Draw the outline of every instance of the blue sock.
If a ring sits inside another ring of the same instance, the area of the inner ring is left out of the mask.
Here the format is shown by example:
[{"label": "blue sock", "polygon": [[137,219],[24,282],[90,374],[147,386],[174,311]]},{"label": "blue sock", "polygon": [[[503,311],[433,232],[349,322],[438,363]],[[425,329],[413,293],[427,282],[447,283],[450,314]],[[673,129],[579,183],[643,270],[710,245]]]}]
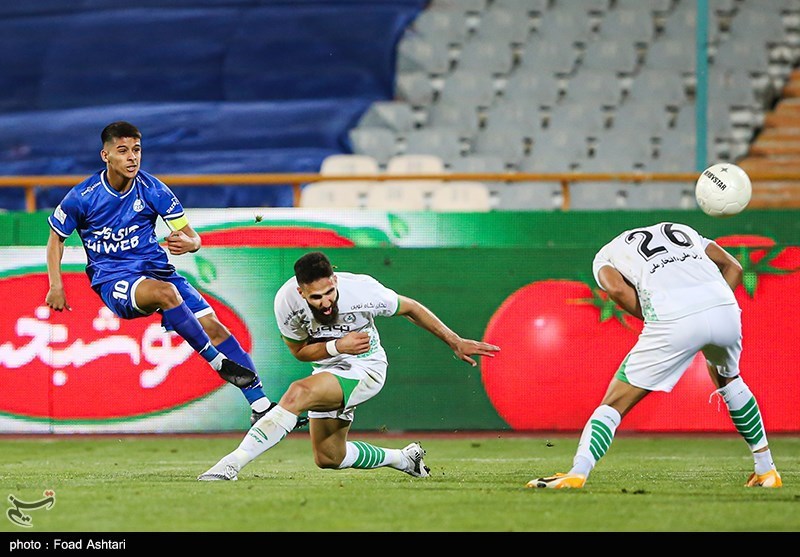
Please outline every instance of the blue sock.
[{"label": "blue sock", "polygon": [[237,339],[232,335],[215,347],[228,358],[245,367],[255,372],[257,379],[255,383],[245,388],[240,389],[250,404],[266,396],[262,388],[262,384],[254,363],[252,359],[248,353],[244,351]]},{"label": "blue sock", "polygon": [[215,347],[211,345],[210,340],[200,323],[183,301],[180,305],[174,308],[162,311],[163,318],[170,327],[178,334],[197,352],[207,361],[210,362],[216,358],[220,353]]}]

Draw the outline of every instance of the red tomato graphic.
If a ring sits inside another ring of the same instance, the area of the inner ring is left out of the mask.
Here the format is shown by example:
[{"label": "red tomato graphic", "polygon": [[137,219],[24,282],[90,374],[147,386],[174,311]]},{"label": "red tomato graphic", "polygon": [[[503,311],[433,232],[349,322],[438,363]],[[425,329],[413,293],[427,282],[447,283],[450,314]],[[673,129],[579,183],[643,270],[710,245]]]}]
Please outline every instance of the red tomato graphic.
[{"label": "red tomato graphic", "polygon": [[736,296],[742,309],[743,351],[740,366],[741,375],[756,396],[768,432],[797,431],[800,426],[800,375],[794,372],[800,362],[800,289],[800,246],[776,246],[772,239],[756,236],[728,236],[715,240],[740,259],[745,272],[745,284],[737,288]]},{"label": "red tomato graphic", "polygon": [[579,430],[602,399],[610,379],[636,340],[642,323],[631,316],[623,317],[624,324],[614,317],[601,322],[599,308],[592,303],[592,291],[585,283],[566,280],[547,280],[529,284],[512,293],[501,305],[489,321],[484,339],[503,348],[496,356],[482,360],[482,376],[487,395],[500,416],[515,430]]},{"label": "red tomato graphic", "polygon": [[[616,317],[610,316],[603,321],[603,299],[606,311],[615,305],[603,295],[593,298],[591,289],[583,283],[563,280],[550,280],[530,284],[513,293],[501,306],[488,323],[485,340],[499,345],[505,349],[493,358],[484,360],[482,369],[485,389],[499,415],[516,430],[557,430],[574,431],[582,429],[592,412],[601,402],[610,380],[637,339],[643,323],[616,308]],[[715,405],[709,405],[709,396],[714,388],[708,376],[703,356],[697,356],[671,393],[652,393],[627,415],[619,429],[643,431],[674,431],[715,428],[725,431],[732,430],[727,413],[719,414]]]},{"label": "red tomato graphic", "polygon": [[[131,320],[122,320],[114,317],[90,287],[86,274],[74,272],[62,275],[72,311],[53,312],[43,303],[49,282],[45,273],[18,276],[0,280],[0,298],[15,301],[6,307],[5,316],[0,325],[0,412],[29,418],[64,420],[93,420],[118,419],[165,411],[207,395],[225,383],[207,363],[176,334],[163,332],[158,314]],[[205,296],[220,319],[238,339],[246,351],[251,348],[251,336],[246,326],[235,312],[211,296]]]}]

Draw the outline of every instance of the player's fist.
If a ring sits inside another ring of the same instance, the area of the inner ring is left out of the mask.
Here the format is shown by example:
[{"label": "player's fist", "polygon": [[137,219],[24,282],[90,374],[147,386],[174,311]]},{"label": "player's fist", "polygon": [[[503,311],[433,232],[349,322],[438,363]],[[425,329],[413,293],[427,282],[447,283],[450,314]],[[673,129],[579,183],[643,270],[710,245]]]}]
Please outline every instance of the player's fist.
[{"label": "player's fist", "polygon": [[355,355],[366,353],[370,347],[370,335],[365,332],[351,332],[336,341],[337,350],[341,353],[345,353]]},{"label": "player's fist", "polygon": [[168,251],[173,255],[179,255],[190,252],[196,251],[196,240],[181,231],[172,231],[165,239]]}]

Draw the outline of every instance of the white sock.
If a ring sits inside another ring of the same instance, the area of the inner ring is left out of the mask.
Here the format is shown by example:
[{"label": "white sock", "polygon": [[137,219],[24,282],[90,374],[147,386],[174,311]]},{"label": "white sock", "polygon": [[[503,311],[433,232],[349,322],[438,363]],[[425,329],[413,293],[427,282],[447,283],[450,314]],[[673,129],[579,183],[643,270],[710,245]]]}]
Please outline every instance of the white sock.
[{"label": "white sock", "polygon": [[754,452],[753,454],[755,465],[755,474],[761,475],[770,471],[776,469],[771,455],[771,451],[769,449],[759,452]]},{"label": "white sock", "polygon": [[218,355],[213,359],[209,362],[212,368],[216,370],[216,371],[220,371],[222,366],[222,362],[225,358],[224,354],[220,353],[218,353]]},{"label": "white sock", "polygon": [[251,409],[256,412],[263,412],[268,409],[271,402],[269,398],[265,396],[255,401],[251,405]]},{"label": "white sock", "polygon": [[297,422],[297,416],[277,405],[254,424],[250,429],[238,447],[230,455],[239,465],[240,469],[278,443],[294,428]]}]

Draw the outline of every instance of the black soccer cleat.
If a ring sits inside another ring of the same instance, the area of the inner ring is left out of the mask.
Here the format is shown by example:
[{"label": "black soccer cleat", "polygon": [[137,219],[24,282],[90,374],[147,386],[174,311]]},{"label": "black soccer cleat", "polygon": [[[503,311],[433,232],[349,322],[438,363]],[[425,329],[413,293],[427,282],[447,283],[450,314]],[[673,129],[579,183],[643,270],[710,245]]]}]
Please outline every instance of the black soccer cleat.
[{"label": "black soccer cleat", "polygon": [[240,388],[245,388],[251,385],[258,380],[257,376],[255,372],[239,364],[232,360],[225,358],[222,362],[221,369],[217,372],[224,380]]},{"label": "black soccer cleat", "polygon": [[[278,404],[273,401],[266,410],[262,412],[252,411],[250,419],[251,425],[252,426],[270,410]],[[299,429],[307,425],[309,421],[308,417],[302,416],[298,416],[296,426],[295,424],[294,430]]]}]

